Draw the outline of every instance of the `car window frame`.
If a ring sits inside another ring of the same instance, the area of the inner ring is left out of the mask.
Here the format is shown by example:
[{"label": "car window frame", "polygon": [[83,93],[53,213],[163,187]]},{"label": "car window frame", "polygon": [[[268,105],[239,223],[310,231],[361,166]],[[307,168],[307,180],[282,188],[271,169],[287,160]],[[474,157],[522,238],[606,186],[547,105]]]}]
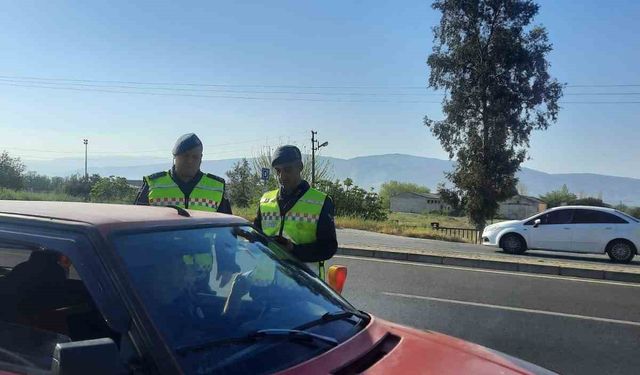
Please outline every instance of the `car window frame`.
[{"label": "car window frame", "polygon": [[524,225],[534,225],[536,220],[540,219],[546,215],[548,215],[556,213],[563,211],[571,211],[571,217],[567,223],[556,223],[550,224],[541,222],[540,224],[541,226],[556,225],[567,225],[572,224],[575,209],[573,208],[561,208],[559,209],[546,211],[528,220]]},{"label": "car window frame", "polygon": [[[571,224],[575,225],[596,224],[596,225],[600,224],[604,225],[625,224],[629,224],[629,222],[623,218],[617,215],[604,211],[595,209],[587,208],[576,208],[574,211],[574,215],[572,219],[572,223]],[[599,219],[595,222],[575,222],[576,212],[585,212],[596,213],[596,215],[607,216],[615,218],[621,221],[619,222],[604,221]]]},{"label": "car window frame", "polygon": [[[11,243],[36,251],[53,251],[66,256],[71,260],[75,269],[95,304],[108,326],[122,337],[121,346],[124,350],[125,341],[133,326],[131,316],[132,312],[125,306],[121,292],[115,289],[109,278],[110,273],[100,254],[100,243],[95,241],[99,235],[95,227],[87,223],[73,222],[66,222],[62,220],[35,217],[19,218],[0,215],[0,241]],[[135,348],[131,348],[137,358],[143,359],[143,349],[134,343]]]}]

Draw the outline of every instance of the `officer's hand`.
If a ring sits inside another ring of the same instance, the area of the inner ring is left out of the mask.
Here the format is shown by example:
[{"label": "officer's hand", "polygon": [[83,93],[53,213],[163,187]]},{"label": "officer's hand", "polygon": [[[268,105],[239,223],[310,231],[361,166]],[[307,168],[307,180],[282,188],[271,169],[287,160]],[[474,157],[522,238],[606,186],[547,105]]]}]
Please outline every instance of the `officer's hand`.
[{"label": "officer's hand", "polygon": [[231,280],[234,274],[233,272],[229,271],[222,271],[217,274],[216,280],[219,280],[220,282],[219,286],[220,288],[224,288]]},{"label": "officer's hand", "polygon": [[292,251],[294,247],[293,242],[286,238],[281,236],[277,236],[276,238],[275,236],[275,241],[283,247],[289,252],[291,252]]}]

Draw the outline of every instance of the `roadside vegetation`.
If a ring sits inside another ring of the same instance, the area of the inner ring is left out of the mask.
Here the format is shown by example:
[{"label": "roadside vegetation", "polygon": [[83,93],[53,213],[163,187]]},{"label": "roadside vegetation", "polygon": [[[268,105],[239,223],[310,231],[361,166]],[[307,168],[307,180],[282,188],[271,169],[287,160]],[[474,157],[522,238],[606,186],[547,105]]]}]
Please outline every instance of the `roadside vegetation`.
[{"label": "roadside vegetation", "polygon": [[[431,222],[438,222],[441,227],[449,227],[473,229],[473,227],[465,217],[454,217],[443,215],[431,214],[389,213],[388,218],[382,221],[364,219],[359,217],[349,216],[336,216],[335,221],[337,229],[354,229],[370,231],[379,233],[404,236],[408,237],[441,240],[455,242],[467,242],[466,240],[431,229]],[[233,213],[252,222],[256,214],[256,208],[246,207],[247,208],[233,207]]]},{"label": "roadside vegetation", "polygon": [[[443,201],[454,209],[448,213],[431,213],[419,214],[390,212],[390,198],[403,192],[426,193],[432,191],[429,187],[398,181],[389,181],[381,186],[380,193],[358,186],[349,178],[342,180],[331,180],[331,167],[325,164],[319,174],[318,188],[332,196],[336,211],[336,227],[342,229],[356,229],[410,237],[460,242],[470,242],[461,233],[455,236],[445,232],[432,229],[432,223],[438,223],[439,227],[471,229],[477,228],[469,219],[465,200],[439,186],[438,190]],[[69,201],[132,204],[138,189],[130,185],[125,178],[113,176],[105,177],[95,174],[89,176],[75,175],[64,177],[51,177],[32,172],[26,172],[26,168],[20,159],[3,152],[0,155],[0,200]],[[259,199],[263,191],[277,188],[277,182],[272,174],[266,183],[260,180],[259,173],[269,159],[266,155],[261,162],[252,164],[246,159],[240,161],[226,173],[227,194],[231,201],[234,214],[252,221],[255,217]],[[540,196],[551,207],[572,204],[612,207],[600,199],[572,193],[566,185]],[[613,207],[637,217],[640,217],[640,208],[621,205]],[[498,220],[491,220],[488,224]]]},{"label": "roadside vegetation", "polygon": [[17,191],[12,190],[4,188],[0,188],[0,200],[14,200],[37,201],[82,201],[82,199],[77,197],[62,193],[48,192],[39,192]]}]

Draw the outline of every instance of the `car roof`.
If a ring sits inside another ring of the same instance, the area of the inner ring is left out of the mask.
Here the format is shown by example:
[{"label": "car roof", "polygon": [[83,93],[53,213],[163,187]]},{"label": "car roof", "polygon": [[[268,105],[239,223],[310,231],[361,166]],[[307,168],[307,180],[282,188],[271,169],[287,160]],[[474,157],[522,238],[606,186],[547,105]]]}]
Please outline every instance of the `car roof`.
[{"label": "car roof", "polygon": [[615,209],[606,207],[590,206],[578,205],[574,205],[572,206],[562,206],[551,208],[550,210],[571,209],[586,209],[602,211],[607,212],[618,212]]},{"label": "car roof", "polygon": [[235,216],[217,213],[213,213],[191,210],[187,210],[190,216],[181,216],[177,209],[169,207],[158,207],[115,204],[88,203],[76,202],[24,201],[0,200],[0,216],[7,215],[23,218],[41,218],[83,223],[99,227],[119,228],[125,226],[129,228],[144,227],[161,224],[174,225],[186,225],[198,223],[208,223],[215,225],[247,224],[246,220]]}]

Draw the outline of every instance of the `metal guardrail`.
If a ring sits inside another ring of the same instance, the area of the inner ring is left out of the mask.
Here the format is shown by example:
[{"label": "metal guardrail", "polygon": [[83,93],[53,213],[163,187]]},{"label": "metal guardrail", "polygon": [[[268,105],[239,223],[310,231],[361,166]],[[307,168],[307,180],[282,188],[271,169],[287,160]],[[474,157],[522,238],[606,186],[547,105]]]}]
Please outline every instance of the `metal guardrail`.
[{"label": "metal guardrail", "polygon": [[438,222],[432,222],[431,227],[432,229],[443,233],[450,236],[460,238],[468,241],[475,244],[482,244],[482,233],[475,229],[464,228],[448,227],[444,227],[440,226]]}]

